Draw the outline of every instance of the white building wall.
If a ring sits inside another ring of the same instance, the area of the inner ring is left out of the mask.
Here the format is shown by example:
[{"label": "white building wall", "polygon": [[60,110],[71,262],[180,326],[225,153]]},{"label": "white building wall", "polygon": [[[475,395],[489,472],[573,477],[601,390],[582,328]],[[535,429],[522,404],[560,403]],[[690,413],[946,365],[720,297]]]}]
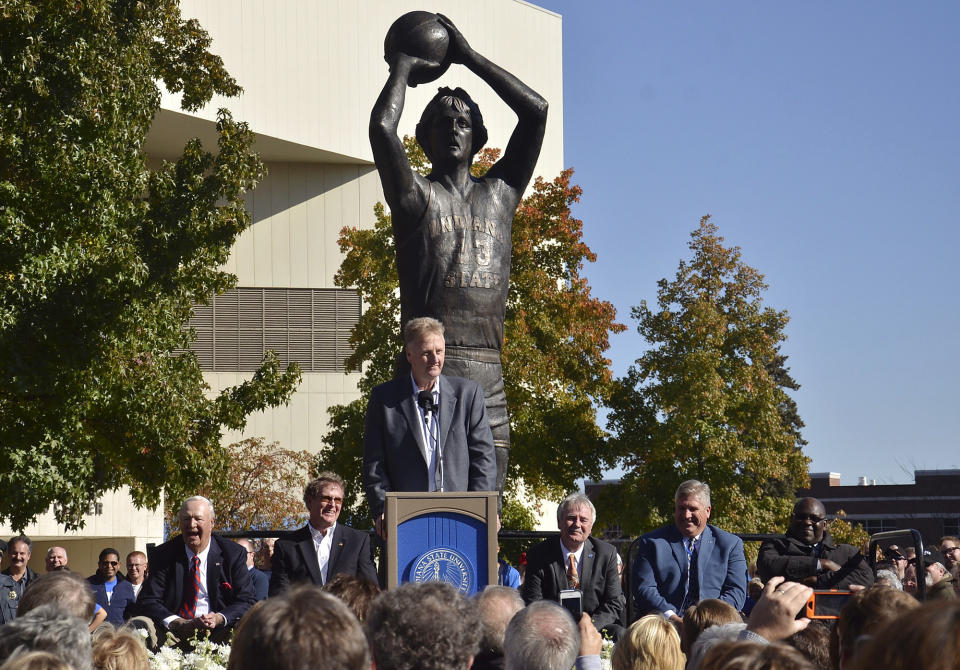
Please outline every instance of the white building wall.
[{"label": "white building wall", "polygon": [[225,269],[237,275],[239,286],[260,287],[334,287],[333,279],[343,259],[336,242],[342,227],[373,227],[373,204],[384,199],[374,166],[351,164],[268,162],[268,175],[258,187],[247,194],[246,200],[255,224],[241,236]]},{"label": "white building wall", "polygon": [[[181,0],[182,15],[197,18],[213,37],[213,51],[223,58],[226,68],[246,90],[238,99],[216,98],[196,116],[213,120],[219,107],[228,107],[237,119],[244,119],[259,134],[339,154],[358,161],[373,162],[366,134],[370,111],[389,73],[383,58],[383,41],[390,24],[405,12],[419,10],[442,12],[460,28],[472,47],[525,82],[547,99],[551,109],[542,154],[535,174],[553,177],[563,168],[563,128],[561,16],[518,0],[299,0]],[[419,114],[439,86],[463,86],[479,104],[490,133],[490,146],[504,147],[517,119],[489,87],[462,66],[455,65],[438,81],[409,90],[401,132],[412,135]],[[179,110],[178,96],[164,95],[162,107]]]}]

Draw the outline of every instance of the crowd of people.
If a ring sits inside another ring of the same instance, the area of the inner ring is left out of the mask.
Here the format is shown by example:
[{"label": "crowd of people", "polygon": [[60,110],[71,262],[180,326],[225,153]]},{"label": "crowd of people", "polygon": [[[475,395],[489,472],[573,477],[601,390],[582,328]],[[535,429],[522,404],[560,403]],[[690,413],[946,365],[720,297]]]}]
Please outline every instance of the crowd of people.
[{"label": "crowd of people", "polygon": [[[146,670],[149,650],[165,643],[189,647],[199,636],[231,642],[230,670],[269,668],[488,669],[598,670],[606,662],[615,670],[782,669],[955,668],[960,664],[960,602],[954,593],[960,541],[950,536],[920,555],[892,544],[873,566],[859,548],[834,542],[827,530],[824,506],[812,497],[797,501],[786,534],[763,542],[750,580],[741,539],[708,523],[712,509],[709,486],[695,480],[682,483],[676,493],[674,523],[642,536],[632,570],[632,595],[638,619],[627,621],[618,550],[591,534],[597,511],[584,494],[569,495],[557,508],[559,534],[528,550],[522,583],[511,576],[505,585],[490,585],[469,599],[445,582],[410,583],[384,592],[379,587],[368,534],[338,524],[345,484],[335,473],[323,473],[303,491],[309,520],[304,528],[274,541],[229,540],[213,532],[216,517],[210,500],[197,496],[185,500],[179,512],[180,535],[150,551],[128,553],[122,573],[119,552],[109,546],[99,553],[97,573],[85,579],[70,569],[66,549],[56,546],[47,551],[43,576],[30,569],[31,541],[22,535],[0,544],[10,560],[0,579],[6,597],[0,600],[0,669]],[[838,589],[844,602],[834,610],[805,617],[814,589]],[[558,604],[562,592],[579,591],[580,619]],[[926,603],[910,592],[911,570],[925,575]]]}]

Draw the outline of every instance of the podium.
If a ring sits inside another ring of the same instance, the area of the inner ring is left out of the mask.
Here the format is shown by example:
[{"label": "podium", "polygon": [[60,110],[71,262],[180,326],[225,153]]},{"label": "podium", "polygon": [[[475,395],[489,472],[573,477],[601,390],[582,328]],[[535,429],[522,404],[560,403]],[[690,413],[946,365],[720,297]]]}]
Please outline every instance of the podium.
[{"label": "podium", "polygon": [[497,582],[497,492],[387,492],[385,502],[387,588],[393,588],[407,582],[446,581],[468,597]]}]

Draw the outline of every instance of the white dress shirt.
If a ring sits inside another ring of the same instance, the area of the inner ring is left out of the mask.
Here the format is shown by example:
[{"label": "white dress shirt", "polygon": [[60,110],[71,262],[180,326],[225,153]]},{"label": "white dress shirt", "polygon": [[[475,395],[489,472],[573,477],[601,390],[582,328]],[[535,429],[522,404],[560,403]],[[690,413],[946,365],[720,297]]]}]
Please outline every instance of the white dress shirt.
[{"label": "white dress shirt", "polygon": [[321,531],[308,524],[313,541],[315,549],[317,553],[317,558],[323,584],[327,584],[327,575],[332,547],[332,542],[333,532],[336,526],[335,522],[325,531]]},{"label": "white dress shirt", "polygon": [[[426,449],[428,476],[428,491],[436,491],[439,444],[439,430],[438,415],[436,411],[431,413],[429,417],[419,405],[418,399],[420,390],[411,372],[411,380],[413,389],[414,401],[420,417],[420,430],[422,439]],[[435,409],[439,405],[439,378],[437,378],[431,390]]]}]

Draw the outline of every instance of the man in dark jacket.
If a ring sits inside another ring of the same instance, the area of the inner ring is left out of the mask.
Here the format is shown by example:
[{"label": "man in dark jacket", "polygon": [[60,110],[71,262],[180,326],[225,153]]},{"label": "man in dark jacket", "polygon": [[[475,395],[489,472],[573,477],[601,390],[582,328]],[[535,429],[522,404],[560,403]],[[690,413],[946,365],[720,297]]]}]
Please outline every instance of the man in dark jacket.
[{"label": "man in dark jacket", "polygon": [[28,565],[31,556],[32,542],[26,535],[19,535],[10,539],[8,543],[7,552],[9,559],[9,566],[1,573],[12,578],[14,595],[13,600],[19,600],[28,586],[39,576]]},{"label": "man in dark jacket", "polygon": [[[0,573],[0,624],[6,623],[13,620],[16,616],[19,603],[19,598],[16,593],[15,586],[13,579],[7,575]],[[0,539],[0,560],[2,560],[3,556],[7,549],[7,543]]]},{"label": "man in dark jacket", "polygon": [[926,583],[926,600],[953,600],[957,597],[953,587],[952,576],[946,566],[947,561],[945,556],[934,547],[924,549],[923,556],[923,563],[926,573],[925,577]]},{"label": "man in dark jacket", "polygon": [[105,548],[99,553],[97,573],[87,578],[94,592],[97,604],[107,612],[106,621],[116,626],[122,625],[125,620],[124,614],[127,607],[137,600],[131,583],[119,572],[119,554],[117,550],[112,548]]},{"label": "man in dark jacket", "polygon": [[179,512],[181,535],[155,548],[149,556],[150,570],[138,600],[140,613],[152,619],[159,630],[164,627],[182,640],[189,639],[196,630],[202,634],[210,630],[215,640],[228,638],[230,629],[255,602],[254,590],[247,571],[245,550],[234,542],[213,534],[214,510],[209,500],[199,495],[185,500]]},{"label": "man in dark jacket", "polygon": [[826,527],[827,522],[825,508],[817,498],[802,498],[794,507],[790,525],[785,539],[765,540],[761,546],[757,562],[758,572],[764,583],[774,576],[782,576],[789,581],[800,582],[817,589],[834,589],[845,590],[854,584],[870,587],[875,580],[867,560],[856,547],[846,544],[835,545]]},{"label": "man in dark jacket", "polygon": [[549,538],[527,551],[528,564],[522,590],[522,597],[527,604],[540,600],[559,601],[561,591],[576,589],[581,592],[582,611],[589,615],[597,630],[604,631],[616,641],[624,631],[618,622],[625,603],[617,570],[616,549],[610,544],[590,536],[596,517],[595,507],[586,495],[578,492],[564,498],[557,510],[559,537]]}]

